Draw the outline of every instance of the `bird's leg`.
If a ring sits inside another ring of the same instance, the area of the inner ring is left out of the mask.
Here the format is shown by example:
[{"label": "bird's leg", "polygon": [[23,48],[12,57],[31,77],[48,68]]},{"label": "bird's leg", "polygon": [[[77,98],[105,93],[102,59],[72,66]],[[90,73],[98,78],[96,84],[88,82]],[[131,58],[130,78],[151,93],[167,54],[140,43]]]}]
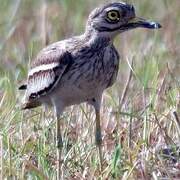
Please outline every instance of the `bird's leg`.
[{"label": "bird's leg", "polygon": [[61,171],[61,167],[62,163],[61,160],[61,156],[62,152],[63,144],[61,133],[61,131],[60,118],[57,118],[56,116],[56,139],[57,155],[57,180],[60,180],[61,178],[61,173],[62,175]]},{"label": "bird's leg", "polygon": [[96,145],[98,149],[100,164],[100,170],[102,173],[102,161],[103,163],[102,154],[102,137],[101,133],[100,118],[100,108],[101,104],[102,94],[99,94],[101,95],[94,98],[89,101],[89,104],[93,105],[94,109],[95,109],[96,117],[96,122],[95,137]]},{"label": "bird's leg", "polygon": [[101,133],[100,118],[100,111],[96,109],[96,129],[95,136],[96,144],[98,148],[99,155],[100,165],[100,171],[102,171],[102,146],[101,148],[102,144],[102,137]]},{"label": "bird's leg", "polygon": [[52,99],[52,101],[54,109],[54,114],[56,122],[56,150],[57,166],[57,180],[63,179],[62,168],[62,163],[61,156],[62,152],[63,144],[61,133],[61,118],[62,120],[61,116],[64,108],[59,102],[56,102],[56,99]]}]

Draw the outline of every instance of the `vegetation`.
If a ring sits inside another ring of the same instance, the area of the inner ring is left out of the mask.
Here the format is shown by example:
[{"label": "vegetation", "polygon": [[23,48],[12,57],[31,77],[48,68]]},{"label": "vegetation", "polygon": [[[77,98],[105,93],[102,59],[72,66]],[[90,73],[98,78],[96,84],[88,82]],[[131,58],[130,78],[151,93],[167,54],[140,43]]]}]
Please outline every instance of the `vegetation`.
[{"label": "vegetation", "polygon": [[[85,104],[68,108],[63,114],[63,126],[64,148],[63,152],[64,162],[63,167],[64,179],[95,179],[99,177],[103,179],[180,179],[180,122],[179,118],[180,108],[180,27],[180,0],[157,0],[144,0],[140,1],[128,0],[136,6],[137,15],[158,21],[162,24],[163,28],[157,31],[139,29],[122,34],[116,38],[115,43],[121,55],[119,74],[116,84],[104,93],[101,115],[102,119],[104,170],[101,175],[98,169],[97,151],[94,141],[94,113],[92,108]],[[89,13],[96,6],[105,2],[105,0],[75,0],[39,0],[0,0],[0,98],[0,179],[54,179],[56,174],[55,127],[52,111],[44,112],[41,107],[30,111],[21,111],[20,109],[23,93],[18,91],[18,87],[26,77],[29,63],[39,50],[49,43],[82,33]]]}]

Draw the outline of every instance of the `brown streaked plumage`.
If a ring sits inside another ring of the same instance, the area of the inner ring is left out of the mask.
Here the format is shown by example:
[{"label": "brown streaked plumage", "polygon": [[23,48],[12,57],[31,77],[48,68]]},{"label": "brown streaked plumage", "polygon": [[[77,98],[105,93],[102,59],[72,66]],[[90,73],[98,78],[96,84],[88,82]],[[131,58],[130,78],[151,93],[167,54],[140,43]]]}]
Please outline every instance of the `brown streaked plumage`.
[{"label": "brown streaked plumage", "polygon": [[132,5],[116,2],[118,3],[110,3],[95,9],[90,15],[87,22],[85,33],[79,36],[60,41],[50,45],[42,50],[33,61],[28,74],[27,84],[20,87],[20,89],[26,89],[25,100],[23,107],[25,109],[32,108],[44,104],[55,107],[54,108],[57,124],[57,145],[58,149],[57,153],[59,165],[58,170],[59,174],[62,143],[62,139],[60,129],[59,118],[65,107],[86,102],[94,106],[96,114],[96,143],[98,147],[101,166],[102,164],[102,158],[101,145],[102,141],[100,125],[100,108],[103,91],[114,83],[118,72],[119,56],[113,44],[113,40],[119,33],[139,27],[152,29],[156,29],[161,27],[158,23],[147,21],[141,18],[136,17],[134,8]]}]

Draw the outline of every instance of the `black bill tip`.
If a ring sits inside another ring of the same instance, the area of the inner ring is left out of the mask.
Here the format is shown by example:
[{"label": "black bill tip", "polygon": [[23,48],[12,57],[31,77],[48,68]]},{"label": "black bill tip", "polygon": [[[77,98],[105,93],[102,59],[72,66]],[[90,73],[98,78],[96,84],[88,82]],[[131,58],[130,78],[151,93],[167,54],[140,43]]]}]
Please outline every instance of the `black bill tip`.
[{"label": "black bill tip", "polygon": [[139,27],[151,29],[158,29],[162,27],[159,23],[152,21],[147,20],[142,18],[136,17],[132,19],[128,22],[128,26],[132,28],[137,28]]},{"label": "black bill tip", "polygon": [[152,22],[145,22],[143,23],[144,27],[152,29],[158,29],[162,27],[159,23],[151,21]]}]

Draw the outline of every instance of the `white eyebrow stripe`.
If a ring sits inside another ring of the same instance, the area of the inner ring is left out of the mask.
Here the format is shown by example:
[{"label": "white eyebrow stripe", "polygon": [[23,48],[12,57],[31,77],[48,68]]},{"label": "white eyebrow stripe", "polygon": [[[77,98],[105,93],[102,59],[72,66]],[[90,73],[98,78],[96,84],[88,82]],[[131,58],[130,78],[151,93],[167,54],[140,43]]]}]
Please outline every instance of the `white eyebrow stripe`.
[{"label": "white eyebrow stripe", "polygon": [[52,69],[59,65],[59,63],[53,63],[49,64],[43,64],[39,66],[35,67],[29,71],[28,76],[31,76],[35,73],[40,71],[44,71],[47,70]]},{"label": "white eyebrow stripe", "polygon": [[108,11],[106,12],[113,10],[117,10],[117,11],[121,10],[117,7],[109,7],[104,10],[106,11]]},{"label": "white eyebrow stripe", "polygon": [[126,5],[128,4],[124,2],[120,2],[120,4],[125,5]]}]

